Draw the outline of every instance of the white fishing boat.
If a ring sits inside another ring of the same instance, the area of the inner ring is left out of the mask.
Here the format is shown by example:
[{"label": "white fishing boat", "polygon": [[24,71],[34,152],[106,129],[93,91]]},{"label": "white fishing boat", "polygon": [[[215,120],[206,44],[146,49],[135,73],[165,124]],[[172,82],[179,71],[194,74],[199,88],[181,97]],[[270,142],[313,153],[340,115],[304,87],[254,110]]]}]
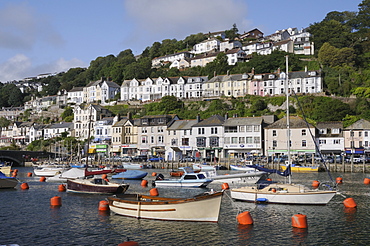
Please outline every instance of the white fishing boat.
[{"label": "white fishing boat", "polygon": [[[252,202],[277,203],[284,204],[318,205],[326,205],[335,195],[337,193],[335,189],[328,186],[326,190],[312,189],[300,184],[295,184],[291,182],[291,174],[290,139],[290,129],[289,102],[288,57],[286,57],[286,85],[285,89],[286,95],[286,101],[287,113],[286,117],[287,133],[287,143],[288,161],[284,172],[280,172],[277,170],[269,169],[273,172],[279,174],[288,178],[288,182],[284,183],[276,183],[269,181],[265,183],[261,183],[256,186],[250,186],[239,188],[230,189],[230,194],[233,199],[238,200]],[[255,166],[260,170],[269,171],[266,169]]]},{"label": "white fishing boat", "polygon": [[62,165],[51,163],[46,163],[48,164],[36,165],[34,166],[34,170],[33,170],[36,176],[38,176],[51,177],[61,173],[70,168],[65,166],[66,165]]},{"label": "white fishing boat", "polygon": [[239,184],[252,184],[256,183],[260,180],[265,178],[267,175],[267,173],[254,168],[251,168],[250,170],[243,172],[234,173],[220,174],[217,173],[217,170],[207,171],[203,172],[207,178],[213,179],[213,183],[218,183]]},{"label": "white fishing boat", "polygon": [[217,166],[205,164],[199,164],[195,163],[192,165],[192,169],[195,171],[211,171],[217,168],[215,167]]},{"label": "white fishing boat", "polygon": [[202,173],[196,173],[190,168],[186,168],[182,167],[184,168],[178,168],[184,171],[184,174],[178,179],[165,179],[164,180],[163,175],[159,174],[153,182],[153,184],[157,187],[167,186],[176,187],[191,187],[196,188],[205,187],[214,180],[208,178]]},{"label": "white fishing boat", "polygon": [[211,192],[188,198],[171,198],[133,194],[125,194],[119,197],[108,197],[109,207],[112,212],[119,215],[143,219],[178,221],[207,222],[218,222],[222,196],[223,192]]},{"label": "white fishing boat", "polygon": [[46,182],[67,182],[68,179],[72,179],[83,178],[85,177],[85,169],[77,168],[72,168],[68,170],[61,173],[59,173],[51,177],[46,178]]}]

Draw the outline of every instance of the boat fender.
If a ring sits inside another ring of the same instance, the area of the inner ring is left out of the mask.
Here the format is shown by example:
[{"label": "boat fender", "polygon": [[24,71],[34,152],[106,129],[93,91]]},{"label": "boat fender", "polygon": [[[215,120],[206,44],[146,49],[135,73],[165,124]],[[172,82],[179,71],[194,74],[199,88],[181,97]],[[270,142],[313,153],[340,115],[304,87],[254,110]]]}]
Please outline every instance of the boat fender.
[{"label": "boat fender", "polygon": [[268,199],[266,198],[257,198],[256,201],[258,203],[267,203],[268,201]]}]

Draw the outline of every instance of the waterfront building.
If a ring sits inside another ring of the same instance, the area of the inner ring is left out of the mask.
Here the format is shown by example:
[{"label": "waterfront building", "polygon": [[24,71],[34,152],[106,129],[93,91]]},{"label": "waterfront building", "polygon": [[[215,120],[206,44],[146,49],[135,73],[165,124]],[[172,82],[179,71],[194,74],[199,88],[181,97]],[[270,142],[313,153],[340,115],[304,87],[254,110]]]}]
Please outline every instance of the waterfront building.
[{"label": "waterfront building", "polygon": [[343,124],[342,122],[338,121],[335,121],[331,122],[318,122],[316,126],[317,130],[318,128],[319,134],[317,140],[319,151],[323,154],[336,155],[340,155],[343,153],[344,147]]},{"label": "waterfront building", "polygon": [[[290,126],[290,138],[289,142],[290,148],[290,152],[292,155],[296,155],[315,154],[316,150],[315,146],[315,142],[318,136],[318,132],[316,127],[304,121],[301,117],[297,116],[290,116],[289,124]],[[286,117],[285,117],[265,127],[265,155],[268,156],[283,155],[287,155],[288,147],[287,121]]]},{"label": "waterfront building", "polygon": [[139,119],[138,124],[138,154],[143,155],[158,155],[165,159],[166,144],[168,146],[167,131],[167,126],[172,124],[172,122],[180,118],[176,115],[149,115],[143,117]]}]

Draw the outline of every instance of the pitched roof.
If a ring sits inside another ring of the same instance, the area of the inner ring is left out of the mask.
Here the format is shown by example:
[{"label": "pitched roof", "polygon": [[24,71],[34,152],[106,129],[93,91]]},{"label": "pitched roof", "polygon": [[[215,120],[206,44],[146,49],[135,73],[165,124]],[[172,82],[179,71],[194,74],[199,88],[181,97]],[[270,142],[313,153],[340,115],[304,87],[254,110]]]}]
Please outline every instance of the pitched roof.
[{"label": "pitched roof", "polygon": [[359,130],[370,129],[370,122],[364,119],[361,119],[357,121],[351,125],[345,128],[347,130]]},{"label": "pitched roof", "polygon": [[191,129],[192,126],[198,123],[198,121],[196,120],[176,120],[171,126],[166,129],[169,130],[184,130]]},{"label": "pitched roof", "polygon": [[[289,125],[290,129],[297,128],[308,128],[309,125],[309,128],[315,128],[314,126],[308,123],[305,122],[301,117],[297,116],[290,116],[289,119]],[[267,129],[286,129],[287,127],[287,118],[285,117],[273,123],[268,126],[264,127]],[[308,126],[306,125],[308,124]]]},{"label": "pitched roof", "polygon": [[261,125],[263,121],[263,118],[261,117],[231,117],[233,118],[228,118],[223,125],[226,126],[231,126],[248,125]]},{"label": "pitched roof", "polygon": [[194,127],[198,127],[215,126],[222,126],[224,124],[225,120],[225,118],[219,115],[214,115],[192,126]]}]

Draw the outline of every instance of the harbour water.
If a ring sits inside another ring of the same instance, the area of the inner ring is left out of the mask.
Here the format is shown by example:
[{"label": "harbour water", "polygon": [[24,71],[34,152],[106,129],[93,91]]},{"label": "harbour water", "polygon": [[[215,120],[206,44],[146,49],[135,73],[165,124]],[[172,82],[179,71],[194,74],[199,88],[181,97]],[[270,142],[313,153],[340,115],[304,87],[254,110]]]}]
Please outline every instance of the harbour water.
[{"label": "harbour water", "polygon": [[[370,186],[363,183],[364,178],[370,175],[362,173],[331,173],[334,179],[339,176],[343,178],[343,184],[338,185],[342,195],[336,195],[332,201],[326,206],[302,206],[292,205],[258,204],[232,201],[227,190],[222,201],[219,223],[174,222],[146,220],[140,220],[97,211],[99,202],[105,199],[106,195],[75,194],[58,191],[58,183],[39,182],[39,176],[27,177],[27,173],[33,170],[29,167],[19,167],[18,176],[21,182],[27,182],[30,188],[22,191],[18,185],[16,189],[6,190],[0,190],[0,245],[17,244],[21,246],[50,245],[117,245],[128,239],[137,242],[141,245],[370,245],[370,212],[369,208]],[[163,196],[185,197],[211,190],[221,190],[221,184],[212,184],[207,188],[182,189],[178,188],[158,188],[159,194]],[[142,187],[140,181],[126,181],[131,184],[128,193],[148,193],[151,188],[152,172],[162,173],[167,178],[170,170],[158,169],[146,169],[149,173],[147,177],[149,183],[148,187]],[[329,176],[325,173],[294,174],[293,180],[310,186],[313,180],[326,181]],[[307,217],[308,229],[303,229],[292,228],[291,216],[300,213]],[[254,225],[248,226],[238,225],[236,218],[239,212],[249,211],[254,221]],[[343,204],[344,197],[352,197],[357,204],[357,208],[353,209],[345,208]],[[55,196],[60,196],[62,200],[62,206],[58,208],[50,208],[50,199]]]}]

